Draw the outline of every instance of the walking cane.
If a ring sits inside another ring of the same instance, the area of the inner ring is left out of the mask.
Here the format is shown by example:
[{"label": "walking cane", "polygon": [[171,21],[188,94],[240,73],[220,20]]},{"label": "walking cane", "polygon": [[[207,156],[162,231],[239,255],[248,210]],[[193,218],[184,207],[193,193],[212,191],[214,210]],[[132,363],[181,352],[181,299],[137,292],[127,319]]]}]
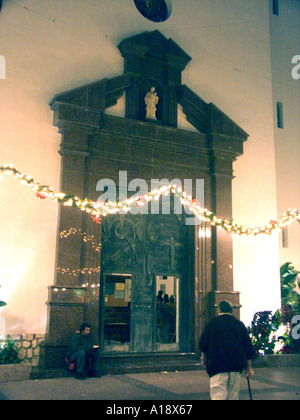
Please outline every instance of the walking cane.
[{"label": "walking cane", "polygon": [[250,380],[248,376],[247,377],[247,381],[249,394],[250,400],[253,400],[252,395],[251,387],[250,384]]}]

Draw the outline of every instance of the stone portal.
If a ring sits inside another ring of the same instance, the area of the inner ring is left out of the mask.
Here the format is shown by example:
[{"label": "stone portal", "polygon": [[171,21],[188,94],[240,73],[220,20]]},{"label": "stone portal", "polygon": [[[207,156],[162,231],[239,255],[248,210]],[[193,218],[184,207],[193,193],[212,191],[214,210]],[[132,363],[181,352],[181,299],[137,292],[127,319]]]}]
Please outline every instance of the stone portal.
[{"label": "stone portal", "polygon": [[[54,124],[61,134],[61,191],[95,200],[99,197],[96,187],[99,180],[106,178],[112,181],[118,188],[120,171],[126,172],[128,183],[134,179],[143,179],[151,191],[151,179],[179,180],[184,186],[184,179],[193,180],[192,194],[195,198],[196,179],[204,180],[204,205],[221,217],[232,218],[232,163],[243,151],[243,144],[248,135],[215,105],[204,101],[181,82],[181,73],[191,59],[173,40],[167,39],[158,31],[141,33],[122,41],[118,48],[124,58],[124,74],[110,79],[105,79],[55,96],[50,105],[54,113]],[[224,298],[232,302],[238,314],[239,296],[233,289],[232,260],[232,237],[208,225],[187,226],[184,215],[146,214],[109,216],[99,224],[92,221],[90,216],[72,208],[60,207],[55,284],[49,288],[47,335],[43,348],[42,367],[61,367],[64,351],[71,335],[83,321],[90,321],[103,344],[108,340],[108,325],[105,303],[110,302],[110,308],[119,299],[125,309],[130,305],[130,320],[117,322],[115,317],[114,324],[127,324],[123,337],[127,352],[160,352],[156,331],[156,305],[157,283],[162,287],[165,276],[180,301],[173,347],[177,352],[193,352],[197,350],[196,343],[205,323],[214,314],[217,303]],[[153,87],[159,99],[156,105],[155,119],[146,118],[145,97]],[[124,93],[126,97],[125,118],[109,116],[104,111],[115,104]],[[182,107],[187,119],[198,131],[189,132],[177,128],[177,116],[178,104]],[[131,298],[125,301],[125,294],[131,284]],[[62,233],[74,232],[65,238]]]}]

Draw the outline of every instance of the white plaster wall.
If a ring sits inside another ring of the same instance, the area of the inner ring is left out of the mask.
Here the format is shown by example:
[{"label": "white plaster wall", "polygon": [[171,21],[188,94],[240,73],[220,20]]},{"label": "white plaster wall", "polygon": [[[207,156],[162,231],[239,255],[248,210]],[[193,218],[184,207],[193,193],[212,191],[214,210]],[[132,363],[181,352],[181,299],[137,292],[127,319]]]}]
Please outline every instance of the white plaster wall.
[{"label": "white plaster wall", "polygon": [[[172,0],[172,16],[164,23],[150,23],[138,13],[132,0],[21,0],[17,2],[5,2],[0,17],[0,54],[6,58],[6,80],[0,80],[0,162],[14,163],[17,168],[35,177],[41,182],[59,188],[60,159],[57,153],[61,137],[52,125],[52,114],[47,104],[55,94],[97,80],[122,74],[124,64],[116,45],[123,39],[143,31],[159,29],[166,37],[171,38],[193,58],[183,73],[183,82],[207,102],[213,102],[250,134],[243,156],[234,164],[236,178],[233,183],[233,215],[237,221],[247,224],[262,224],[277,217],[272,95],[270,59],[269,20],[269,0],[253,0],[249,2],[238,0]],[[32,192],[14,180],[6,177],[0,184],[1,203],[0,212],[0,297],[9,303],[0,313],[5,317],[7,332],[45,332],[47,287],[53,283],[57,218],[57,205],[49,201],[37,199]],[[277,238],[236,238],[234,242],[234,269],[235,289],[241,291],[242,319],[249,320],[256,309],[262,310],[277,306],[279,285],[277,270],[279,264]],[[121,100],[111,112],[122,115],[125,100]],[[180,127],[185,128],[184,119],[180,113]]]},{"label": "white plaster wall", "polygon": [[[298,65],[298,78],[294,79],[292,75],[292,70],[295,65],[291,61],[296,54],[300,57],[300,2],[296,0],[280,1],[279,16],[271,15],[271,41],[274,121],[275,148],[276,154],[277,188],[278,216],[290,207],[300,209],[300,92],[300,69]],[[280,264],[290,261],[300,271],[300,225],[296,221],[288,229],[288,248],[282,246],[282,236],[279,234],[280,256]],[[283,103],[283,129],[277,128],[276,107],[277,100]]]}]

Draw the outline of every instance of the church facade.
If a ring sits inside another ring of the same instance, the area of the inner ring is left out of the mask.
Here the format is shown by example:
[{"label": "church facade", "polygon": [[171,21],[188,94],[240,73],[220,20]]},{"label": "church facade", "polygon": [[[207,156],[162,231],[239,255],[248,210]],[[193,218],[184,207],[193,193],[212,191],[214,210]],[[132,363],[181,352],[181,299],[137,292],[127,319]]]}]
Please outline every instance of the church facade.
[{"label": "church facade", "polygon": [[[162,185],[180,185],[191,201],[245,227],[272,225],[287,208],[299,208],[299,50],[299,1],[254,0],[250,2],[182,0],[116,0],[112,2],[72,2],[56,0],[37,2],[3,2],[0,14],[1,60],[0,76],[1,130],[0,155],[3,162],[11,163],[20,171],[57,191],[95,201],[111,201],[108,215],[92,218],[86,211],[41,199],[14,179],[1,175],[0,187],[3,204],[0,209],[0,300],[7,303],[0,311],[0,338],[9,334],[42,340],[40,366],[46,368],[61,367],[69,338],[84,320],[90,322],[105,355],[121,359],[141,355],[156,357],[192,355],[197,351],[197,340],[205,324],[215,313],[217,303],[224,298],[233,304],[236,315],[248,326],[256,310],[277,310],[280,305],[279,265],[289,261],[299,268],[299,226],[297,222],[271,235],[241,236],[222,231],[207,222],[198,223],[186,204],[180,202],[175,189],[159,196],[154,193]],[[117,215],[113,210],[116,202],[126,203]],[[126,198],[137,203],[133,211],[128,211]],[[166,305],[162,306],[161,296],[166,295]],[[32,352],[32,358],[38,364],[38,355]]]},{"label": "church facade", "polygon": [[[179,182],[182,187],[190,180],[194,199],[200,195],[196,190],[202,180],[204,205],[222,217],[231,217],[233,163],[243,152],[243,145],[249,136],[213,103],[207,103],[181,82],[181,73],[191,58],[171,39],[167,39],[157,30],[136,35],[122,41],[118,47],[124,59],[124,74],[56,95],[50,104],[54,114],[54,122],[62,137],[60,152],[62,161],[61,190],[82,197],[92,197],[95,201],[100,179],[114,182],[119,202],[129,184],[136,180],[143,180],[150,191],[154,181],[167,183]],[[232,259],[232,236],[190,216],[184,209],[176,207],[174,195],[166,209],[161,202],[156,210],[150,202],[147,209],[102,217],[101,223],[94,223],[90,216],[66,207],[60,207],[59,232],[67,231],[74,226],[101,244],[100,278],[93,286],[79,276],[77,286],[67,273],[58,272],[55,284],[49,288],[48,312],[49,316],[47,339],[43,346],[45,359],[61,361],[62,357],[47,357],[47,352],[63,351],[70,337],[70,332],[81,322],[89,320],[98,333],[103,352],[152,353],[167,351],[194,353],[197,349],[197,341],[205,323],[214,315],[218,301],[225,299],[230,300],[239,316],[239,293],[233,290]],[[66,243],[66,239],[58,237],[57,267],[68,267],[72,271],[81,270],[87,266],[94,270],[95,257],[90,246],[78,236]],[[106,108],[126,94],[125,118],[115,117],[103,114]],[[185,131],[177,128],[177,109],[179,103],[188,119],[197,128],[198,132]],[[170,304],[164,301],[160,307],[156,297],[160,291],[173,302],[173,321],[167,311]],[[120,179],[120,174],[126,177],[126,182]],[[153,94],[154,104],[148,103]],[[131,192],[142,193],[140,188]],[[104,180],[102,187],[103,193],[106,185]]]}]

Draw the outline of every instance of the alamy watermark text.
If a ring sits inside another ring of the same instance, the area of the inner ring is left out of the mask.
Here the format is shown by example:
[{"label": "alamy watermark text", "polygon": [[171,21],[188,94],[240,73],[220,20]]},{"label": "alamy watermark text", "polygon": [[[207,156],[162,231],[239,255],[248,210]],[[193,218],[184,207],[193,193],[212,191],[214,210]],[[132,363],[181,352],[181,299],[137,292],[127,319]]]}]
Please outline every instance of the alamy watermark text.
[{"label": "alamy watermark text", "polygon": [[[181,179],[172,179],[171,181],[165,178],[161,179],[150,179],[150,191],[149,190],[148,183],[146,180],[139,178],[134,179],[128,182],[127,171],[120,171],[118,185],[111,179],[106,178],[98,181],[96,187],[96,191],[104,192],[99,196],[97,201],[108,202],[114,203],[118,201],[125,204],[129,194],[131,200],[136,197],[140,197],[143,202],[141,206],[133,206],[129,208],[126,205],[124,208],[120,207],[119,214],[126,214],[128,213],[135,214],[139,213],[144,214],[182,214],[183,208],[187,216],[186,221],[186,225],[199,225],[202,221],[192,213],[188,206],[183,206],[179,197],[174,194],[174,201],[171,206],[170,193],[158,195],[148,203],[143,200],[149,192],[153,192],[158,191],[160,187],[171,185],[175,185],[187,196],[194,197],[201,207],[204,207],[204,179],[198,179],[194,180],[190,179],[184,179],[182,184]],[[161,195],[161,202],[159,199]]]},{"label": "alamy watermark text", "polygon": [[293,55],[291,62],[293,64],[297,64],[292,68],[292,72],[291,72],[293,79],[297,80],[300,79],[300,55],[295,55],[294,57]]}]

